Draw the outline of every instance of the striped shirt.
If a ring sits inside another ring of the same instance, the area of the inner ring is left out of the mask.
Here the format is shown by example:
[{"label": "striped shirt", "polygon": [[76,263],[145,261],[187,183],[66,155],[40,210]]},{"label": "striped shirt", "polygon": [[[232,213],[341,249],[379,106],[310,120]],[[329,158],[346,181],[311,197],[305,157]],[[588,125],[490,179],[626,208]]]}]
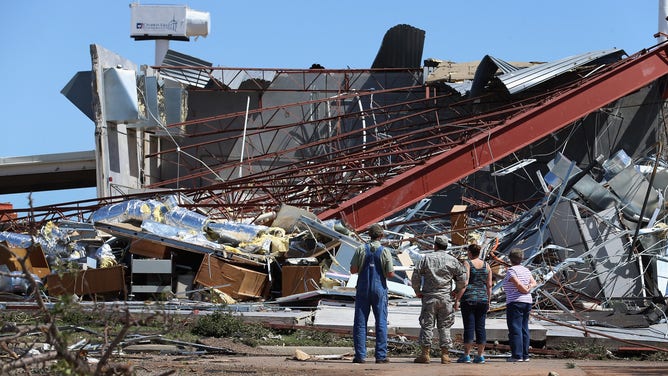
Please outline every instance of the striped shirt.
[{"label": "striped shirt", "polygon": [[530,282],[532,276],[529,269],[521,265],[515,265],[508,269],[503,282],[503,287],[506,294],[506,303],[520,302],[525,303],[533,303],[532,297],[530,293],[524,294],[520,293],[515,285],[510,279],[514,276],[519,280],[521,284],[526,285]]}]

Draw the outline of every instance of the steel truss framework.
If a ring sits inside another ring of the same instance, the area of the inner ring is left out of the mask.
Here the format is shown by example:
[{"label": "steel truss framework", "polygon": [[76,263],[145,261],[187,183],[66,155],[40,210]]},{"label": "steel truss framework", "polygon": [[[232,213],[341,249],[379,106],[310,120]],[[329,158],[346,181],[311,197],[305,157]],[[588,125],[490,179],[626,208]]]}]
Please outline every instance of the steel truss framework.
[{"label": "steel truss framework", "polygon": [[[203,209],[213,218],[251,218],[286,204],[311,210],[322,218],[340,218],[357,231],[396,213],[498,160],[568,125],[582,117],[664,76],[668,71],[666,46],[662,45],[598,69],[584,78],[521,100],[500,102],[483,111],[473,104],[483,98],[462,98],[444,86],[428,87],[422,84],[422,72],[413,70],[302,70],[178,67],[153,67],[158,71],[163,68],[201,71],[210,78],[210,86],[188,90],[221,90],[240,93],[259,92],[259,107],[253,110],[228,113],[167,125],[167,130],[178,130],[180,137],[173,146],[144,157],[167,163],[179,163],[179,176],[147,187],[172,191],[176,188],[192,198],[195,207]],[[316,99],[268,107],[262,107],[262,93],[286,89],[312,93]],[[100,205],[131,196],[102,198],[95,204],[68,203],[74,206],[35,208],[47,218],[83,208],[93,210]],[[244,145],[243,158],[211,153],[211,147],[219,148],[223,144]],[[299,114],[299,121],[284,122],[280,119],[287,114]],[[351,90],[355,83],[366,80],[365,90]],[[250,118],[255,120],[243,132],[238,127]],[[319,89],[324,79],[336,91]],[[188,156],[208,156],[206,163]],[[282,79],[282,86],[273,85]]]},{"label": "steel truss framework", "polygon": [[[531,98],[499,105],[485,112],[474,111],[471,98],[461,99],[448,91],[419,85],[350,92],[344,83],[339,91],[324,98],[250,111],[249,115],[261,120],[245,134],[222,127],[205,133],[209,140],[186,147],[196,150],[208,144],[254,136],[270,143],[246,145],[251,156],[243,160],[219,160],[205,168],[191,168],[189,173],[177,178],[184,182],[199,177],[206,183],[194,196],[196,204],[206,207],[225,207],[224,216],[248,216],[286,204],[309,208],[323,218],[340,218],[358,230],[401,210],[490,164],[564,127],[594,111],[660,78],[668,72],[665,46],[648,50],[595,71],[589,76]],[[287,74],[300,90],[313,91],[314,76],[343,74],[342,83],[358,80],[365,72],[324,70],[315,74],[310,71],[288,71],[275,73],[274,79]],[[215,122],[225,124],[238,123],[245,113],[233,113],[171,125],[186,129]],[[315,117],[318,108],[331,108],[333,103],[348,100],[369,104],[358,111],[328,112],[331,116]],[[290,148],[280,149],[271,143],[285,142],[283,138],[303,134],[295,129],[307,129],[321,137],[297,140]],[[304,112],[302,121],[276,125],[275,120],[282,112]],[[392,75],[416,75],[410,71],[388,71],[386,85]],[[179,151],[175,148],[148,157],[155,157]],[[271,84],[255,84],[245,86],[271,88]],[[223,72],[212,76],[233,77],[237,75]],[[157,186],[175,184],[177,180],[168,180]],[[217,89],[225,89],[231,83],[221,83]],[[242,168],[243,176],[234,176]],[[402,100],[390,102],[389,97]],[[211,170],[219,172],[217,177]]]}]

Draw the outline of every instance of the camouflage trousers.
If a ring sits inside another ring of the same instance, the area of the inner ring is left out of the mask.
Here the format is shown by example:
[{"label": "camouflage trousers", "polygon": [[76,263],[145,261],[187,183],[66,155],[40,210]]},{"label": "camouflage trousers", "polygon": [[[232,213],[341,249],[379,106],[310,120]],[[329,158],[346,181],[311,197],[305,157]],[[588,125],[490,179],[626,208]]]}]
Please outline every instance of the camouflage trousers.
[{"label": "camouflage trousers", "polygon": [[431,347],[433,338],[433,328],[437,327],[439,338],[439,347],[452,348],[453,343],[451,338],[450,329],[454,323],[455,317],[453,304],[451,301],[449,294],[441,294],[437,295],[424,295],[422,298],[422,307],[419,321],[421,328],[418,341],[421,346],[426,346]]}]

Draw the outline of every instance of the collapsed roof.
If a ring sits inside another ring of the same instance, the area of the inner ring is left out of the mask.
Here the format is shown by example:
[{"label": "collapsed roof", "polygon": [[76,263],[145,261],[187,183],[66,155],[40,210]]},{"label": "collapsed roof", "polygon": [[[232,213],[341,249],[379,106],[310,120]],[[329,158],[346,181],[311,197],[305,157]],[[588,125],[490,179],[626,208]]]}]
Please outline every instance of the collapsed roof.
[{"label": "collapsed roof", "polygon": [[[569,292],[546,290],[553,305],[573,299],[572,291],[596,302],[644,294],[649,298],[664,291],[660,273],[645,274],[661,268],[662,243],[648,240],[654,224],[663,222],[662,205],[650,205],[657,215],[629,209],[627,197],[660,196],[666,181],[649,174],[620,173],[632,177],[630,186],[625,186],[612,176],[596,175],[598,160],[609,160],[623,149],[632,162],[653,155],[660,161],[657,145],[664,131],[662,114],[666,67],[666,45],[627,56],[623,50],[612,49],[585,53],[546,63],[517,64],[487,55],[462,77],[451,74],[453,62],[415,66],[414,61],[423,41],[420,30],[404,26],[394,29],[390,40],[405,31],[406,56],[393,57],[382,47],[373,69],[295,69],[223,68],[170,50],[167,60],[179,65],[140,68],[98,45],[92,46],[94,92],[90,100],[98,132],[97,169],[100,200],[90,210],[134,198],[143,199],[161,193],[178,192],[190,198],[186,206],[216,220],[254,220],[288,205],[306,209],[322,220],[334,218],[358,231],[379,220],[401,229],[407,226],[425,240],[438,232],[428,222],[449,217],[451,205],[467,203],[466,213],[477,229],[493,230],[498,236],[483,235],[489,248],[499,239],[498,255],[520,245],[545,276],[566,279]],[[592,259],[616,260],[619,265],[625,254],[631,262],[613,270]],[[601,239],[586,231],[592,226],[607,236]],[[548,171],[560,176],[562,184],[548,178]],[[407,67],[395,67],[396,60],[413,62]],[[421,208],[427,199],[431,205],[429,215]],[[651,249],[652,261],[647,264],[645,248]],[[563,162],[568,160],[575,165],[564,172]],[[572,187],[563,184],[577,175]],[[621,241],[632,233],[634,242]]]}]

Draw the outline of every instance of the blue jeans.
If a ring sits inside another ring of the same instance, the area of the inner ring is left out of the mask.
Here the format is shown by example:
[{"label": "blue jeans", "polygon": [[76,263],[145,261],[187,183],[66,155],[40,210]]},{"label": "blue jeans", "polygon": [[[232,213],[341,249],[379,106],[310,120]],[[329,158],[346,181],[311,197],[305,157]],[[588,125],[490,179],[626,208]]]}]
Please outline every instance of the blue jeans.
[{"label": "blue jeans", "polygon": [[361,360],[366,358],[366,351],[367,327],[370,311],[373,310],[375,321],[375,356],[377,360],[387,359],[387,339],[388,291],[385,278],[381,267],[382,263],[381,258],[382,247],[375,252],[371,252],[367,243],[365,259],[359,273],[356,287],[355,306],[353,329],[353,342],[355,353],[355,358]]},{"label": "blue jeans", "polygon": [[489,307],[486,302],[470,303],[462,300],[461,305],[461,311],[464,327],[464,343],[473,343],[475,333],[476,344],[486,344],[486,331],[485,326],[486,314]]},{"label": "blue jeans", "polygon": [[370,311],[372,310],[375,318],[375,359],[385,359],[387,356],[387,335],[388,297],[387,290],[375,290],[368,296],[361,294],[356,295],[354,316],[353,335],[355,358],[362,359],[366,358],[367,323],[369,318]]},{"label": "blue jeans", "polygon": [[506,305],[506,316],[507,320],[509,344],[511,349],[512,357],[516,359],[528,359],[529,357],[530,336],[528,324],[529,322],[529,314],[532,307],[530,303],[513,302]]}]

